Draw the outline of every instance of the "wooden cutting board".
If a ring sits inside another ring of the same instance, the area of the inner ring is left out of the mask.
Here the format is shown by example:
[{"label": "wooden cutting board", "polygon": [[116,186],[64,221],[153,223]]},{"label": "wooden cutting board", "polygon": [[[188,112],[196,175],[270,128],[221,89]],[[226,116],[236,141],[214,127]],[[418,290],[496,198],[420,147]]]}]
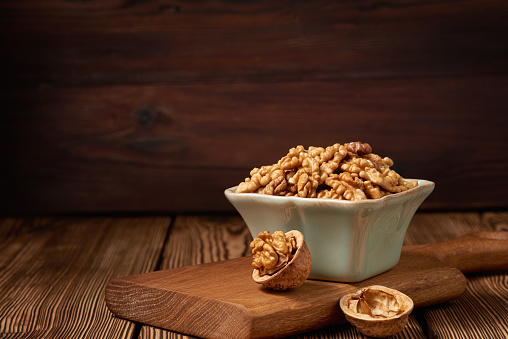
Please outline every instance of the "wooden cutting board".
[{"label": "wooden cutting board", "polygon": [[266,289],[252,280],[251,257],[246,257],[212,263],[178,268],[114,279],[106,286],[105,297],[108,308],[116,316],[137,322],[204,338],[247,338],[282,337],[347,322],[338,304],[341,297],[362,287],[372,285],[382,285],[399,290],[412,298],[416,307],[428,306],[448,301],[460,296],[466,288],[466,279],[462,272],[469,272],[508,269],[508,232],[479,232],[454,241],[427,245],[404,246],[399,263],[389,271],[358,283],[342,283],[308,280],[301,286],[290,291],[276,292]]}]

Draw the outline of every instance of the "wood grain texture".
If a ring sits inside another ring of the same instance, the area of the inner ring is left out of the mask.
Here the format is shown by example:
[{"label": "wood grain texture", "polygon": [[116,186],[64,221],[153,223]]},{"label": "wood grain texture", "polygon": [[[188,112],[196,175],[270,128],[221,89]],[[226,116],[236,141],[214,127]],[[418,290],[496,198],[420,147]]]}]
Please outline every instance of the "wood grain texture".
[{"label": "wood grain texture", "polygon": [[[398,266],[386,273],[359,283],[345,284],[309,281],[302,287],[290,292],[279,294],[267,293],[251,280],[250,257],[212,263],[202,266],[187,266],[172,270],[154,272],[144,275],[115,279],[108,286],[106,293],[107,304],[111,311],[120,317],[159,327],[208,338],[285,336],[320,327],[332,326],[345,321],[337,307],[337,301],[344,294],[365,285],[380,284],[396,288],[411,296],[417,308],[443,302],[459,296],[465,287],[465,279],[457,271],[444,268],[441,263],[431,257],[412,252],[405,252]],[[221,230],[210,234],[210,227],[195,217],[175,223],[170,236],[184,248],[192,248],[204,253],[213,252],[213,234],[222,234]],[[185,227],[185,221],[191,222],[198,227]],[[176,246],[169,246],[174,256]],[[207,241],[211,244],[208,248],[202,246]]]},{"label": "wood grain texture", "polygon": [[[167,269],[239,258],[250,254],[250,244],[252,237],[241,217],[226,215],[178,215],[175,220],[160,265],[160,269]],[[185,339],[194,337],[150,326],[143,326],[140,335],[140,339],[160,338],[165,339]]]},{"label": "wood grain texture", "polygon": [[[506,272],[499,271],[466,275],[468,282],[464,294],[458,299],[445,304],[420,310],[416,312],[423,329],[427,337],[460,338],[494,338],[503,339],[508,336],[508,328],[506,320],[508,316],[508,288]],[[434,242],[448,240],[471,231],[492,230],[502,231],[508,223],[508,214],[504,212],[489,212],[480,215],[476,213],[441,213],[424,213],[416,214],[412,221],[405,239],[406,243],[421,244],[427,242]]]},{"label": "wood grain texture", "polygon": [[[342,283],[308,280],[301,286],[283,293],[270,291],[255,283],[252,279],[251,256],[198,265],[189,266],[114,279],[106,287],[105,297],[108,308],[116,315],[122,318],[205,338],[277,338],[317,329],[347,323],[338,305],[339,299],[344,295],[355,291],[362,287],[373,285],[389,286],[406,294],[412,298],[416,308],[447,302],[460,296],[465,289],[466,279],[458,270],[447,267],[433,257],[413,251],[403,251],[399,264],[387,272],[357,283]],[[504,252],[508,259],[508,245]]]},{"label": "wood grain texture", "polygon": [[[253,239],[240,216],[225,217],[221,216],[206,215],[204,216],[178,216],[171,230],[170,242],[166,249],[164,259],[160,267],[166,269],[212,262],[211,257],[219,258],[223,260],[236,258],[250,254],[249,242]],[[304,339],[319,338],[363,338],[353,327],[346,325],[342,325],[319,331],[314,331],[304,334],[299,334],[291,337]],[[143,339],[160,338],[167,338],[184,339],[190,336],[149,326],[143,326],[139,337]],[[411,316],[408,325],[401,334],[396,337],[400,339],[404,338],[421,339],[425,337],[415,317]],[[222,256],[216,256],[220,251],[215,248],[224,246],[237,249],[233,252],[232,250],[227,251],[228,255]]]},{"label": "wood grain texture", "polygon": [[431,256],[450,267],[454,267],[465,273],[491,272],[494,271],[508,271],[508,232],[502,231],[483,231],[468,234],[455,240],[445,242],[428,244],[421,245],[405,246],[405,250],[415,253],[419,253]]},{"label": "wood grain texture", "polygon": [[166,269],[214,262],[238,258],[251,255],[250,243],[253,239],[242,218],[237,216],[221,215],[178,215],[173,224],[167,245],[160,265],[160,269]]},{"label": "wood grain texture", "polygon": [[[427,338],[431,337],[458,338],[470,338],[485,337],[486,333],[491,333],[492,337],[502,339],[507,329],[506,324],[501,317],[505,317],[507,288],[506,283],[506,272],[469,275],[466,293],[456,301],[429,307],[418,309],[411,315],[409,325],[395,338]],[[487,230],[503,230],[500,226],[508,224],[507,213],[490,212],[482,214],[472,212],[468,213],[426,213],[418,212],[412,220],[405,239],[405,245],[432,243],[455,239],[468,233]],[[183,257],[182,253],[194,253],[192,247],[197,244],[202,249],[190,257],[195,258],[185,263],[186,265],[199,264],[202,257],[209,257],[213,254],[198,254],[204,249],[199,244],[206,238],[213,243],[217,237],[190,237],[189,233],[195,234],[193,225],[199,225],[198,229],[204,228],[203,232],[196,232],[205,235],[210,234],[210,229],[214,229],[220,234],[221,225],[233,223],[239,225],[243,223],[240,217],[234,216],[226,220],[218,220],[205,216],[204,220],[198,221],[201,217],[186,217],[175,224],[173,230],[173,245],[168,247],[168,251],[162,266],[166,268],[178,267]],[[367,338],[350,325],[340,325],[331,328],[290,336],[291,339],[344,338]],[[193,337],[144,325],[139,336],[144,339],[155,338],[166,338],[177,339]],[[477,278],[482,284],[486,284],[490,287],[486,294],[491,296],[487,299],[492,304],[492,308],[483,303],[476,303],[480,295],[468,293]],[[188,239],[201,239],[193,244]],[[475,327],[477,319],[481,322],[481,326]],[[215,246],[211,244],[206,247],[208,251]],[[182,242],[176,239],[187,239]],[[239,243],[244,243],[243,238]],[[470,314],[474,314],[473,320]]]},{"label": "wood grain texture", "polygon": [[123,321],[112,316],[107,309],[103,297],[104,285],[114,277],[154,270],[165,240],[170,220],[164,217],[116,218],[98,217],[94,218],[33,218],[1,219],[0,227],[0,338],[75,338],[80,337],[115,338],[131,338],[135,331],[135,324]]},{"label": "wood grain texture", "polygon": [[[71,89],[50,89],[28,93],[19,92],[8,99],[22,107],[19,114],[4,118],[1,148],[6,166],[1,168],[6,195],[1,195],[3,212],[30,211],[40,212],[189,211],[233,211],[232,207],[223,196],[224,189],[236,185],[245,178],[253,167],[274,163],[298,144],[327,146],[339,141],[361,140],[370,142],[376,152],[394,158],[396,170],[406,177],[427,179],[436,182],[436,188],[421,208],[471,208],[502,207],[507,203],[502,193],[506,184],[504,171],[508,163],[497,150],[505,148],[504,128],[505,110],[501,109],[491,113],[491,119],[484,119],[481,113],[484,108],[463,100],[462,93],[469,90],[451,80],[424,79],[401,85],[390,79],[381,84],[371,81],[359,81],[352,84],[340,84],[340,94],[334,84],[285,84],[267,87],[263,85],[229,85],[178,87],[160,86]],[[491,85],[487,79],[475,79],[475,83],[491,102],[502,101],[508,89],[508,82]],[[483,182],[485,173],[500,178],[491,192]],[[354,114],[356,123],[340,129],[345,120]],[[460,123],[455,119],[453,109],[461,109]],[[359,92],[363,92],[368,99],[357,102]],[[439,98],[443,92],[448,93],[441,102],[428,98]],[[392,122],[379,134],[383,121]],[[313,120],[303,123],[311,112]],[[417,98],[417,107],[408,97]],[[139,113],[147,106],[153,106],[144,113]],[[285,121],[284,128],[280,128],[280,120]],[[414,114],[399,114],[416,110]],[[62,115],[68,108],[72,113]]]},{"label": "wood grain texture", "polygon": [[[507,2],[500,0],[451,1],[339,2],[330,0],[233,2],[229,1],[108,1],[98,2],[10,1],[0,3],[0,37],[6,47],[1,60],[6,67],[0,94],[4,109],[0,116],[0,150],[4,166],[0,167],[1,214],[96,212],[233,212],[232,206],[221,196],[224,189],[240,183],[253,167],[273,163],[298,144],[320,146],[359,140],[371,143],[376,151],[395,160],[396,168],[403,176],[436,181],[436,189],[421,208],[426,209],[506,208],[508,202],[502,192],[508,190],[506,149],[508,144],[504,128],[507,124],[508,46],[505,42]],[[496,185],[485,185],[485,175]]]},{"label": "wood grain texture", "polygon": [[430,1],[412,1],[385,3],[362,1],[353,3],[322,0],[312,2],[283,0],[276,3],[266,0],[254,2],[208,1],[199,2],[189,1],[113,1],[76,3],[70,2],[30,1],[21,3],[10,0],[1,3],[2,22],[1,26],[2,38],[11,46],[4,58],[13,67],[7,70],[12,86],[37,86],[41,84],[64,86],[162,82],[167,83],[202,83],[327,81],[339,78],[449,77],[476,74],[503,74],[507,69],[505,38],[503,30],[507,25],[503,14],[508,5],[501,0],[444,2]]},{"label": "wood grain texture", "polygon": [[487,213],[483,213],[481,217],[482,225],[484,225],[485,229],[492,229],[498,231],[508,231],[508,213],[506,212],[485,212]]},{"label": "wood grain texture", "polygon": [[[199,215],[183,215],[176,218],[167,244],[161,249],[171,219],[165,217],[127,218],[2,218],[0,224],[0,333],[2,338],[52,338],[88,336],[100,338],[109,337],[113,338],[172,339],[193,338],[188,336],[115,318],[105,307],[103,289],[108,281],[115,277],[144,272],[153,271],[155,267],[168,268],[232,258],[248,254],[248,243],[251,238],[239,216]],[[396,339],[453,338],[487,338],[503,339],[507,337],[508,286],[505,271],[467,275],[468,282],[465,293],[458,299],[444,304],[416,309],[411,316],[409,325]],[[414,217],[407,233],[405,245],[421,244],[450,240],[471,232],[490,230],[505,230],[508,223],[508,212],[466,213],[418,213]],[[295,335],[291,339],[351,339],[366,338],[349,325],[340,325],[326,329]],[[161,250],[166,254],[159,256]]]}]

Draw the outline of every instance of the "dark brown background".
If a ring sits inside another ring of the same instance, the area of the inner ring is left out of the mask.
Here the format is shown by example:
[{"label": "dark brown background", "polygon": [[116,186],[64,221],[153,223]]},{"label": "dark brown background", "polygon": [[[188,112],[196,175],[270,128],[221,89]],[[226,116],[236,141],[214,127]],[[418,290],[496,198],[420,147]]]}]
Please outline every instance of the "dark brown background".
[{"label": "dark brown background", "polygon": [[436,188],[421,209],[488,209],[508,207],[508,2],[504,0],[438,1],[121,1],[5,1],[0,2],[1,83],[0,144],[0,205],[2,214],[51,213],[70,213],[234,211],[223,195],[224,189],[239,183],[254,166],[272,164],[296,144],[322,146],[358,140],[370,143],[377,154],[394,158],[396,170],[405,177],[427,179],[436,182]]}]

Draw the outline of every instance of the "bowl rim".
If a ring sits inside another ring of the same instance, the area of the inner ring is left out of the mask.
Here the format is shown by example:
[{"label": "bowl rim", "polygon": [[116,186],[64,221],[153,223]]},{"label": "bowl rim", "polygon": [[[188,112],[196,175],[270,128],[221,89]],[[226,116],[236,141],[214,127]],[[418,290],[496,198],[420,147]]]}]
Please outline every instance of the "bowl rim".
[{"label": "bowl rim", "polygon": [[307,198],[295,196],[279,196],[254,193],[234,193],[238,185],[228,188],[223,192],[228,199],[236,200],[245,199],[270,202],[292,202],[300,204],[313,205],[333,205],[342,206],[365,205],[374,205],[383,204],[393,200],[395,200],[410,196],[418,192],[429,190],[429,194],[435,188],[435,183],[431,181],[423,179],[411,179],[407,178],[404,180],[414,181],[414,180],[418,181],[418,186],[405,191],[385,196],[378,199],[369,199],[353,201],[345,200],[341,200],[330,198]]}]

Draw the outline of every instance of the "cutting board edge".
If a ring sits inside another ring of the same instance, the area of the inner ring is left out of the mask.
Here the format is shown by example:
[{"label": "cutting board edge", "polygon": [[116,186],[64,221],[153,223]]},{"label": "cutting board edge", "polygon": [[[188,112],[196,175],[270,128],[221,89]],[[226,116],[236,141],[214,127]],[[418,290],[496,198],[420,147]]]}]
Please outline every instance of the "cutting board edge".
[{"label": "cutting board edge", "polygon": [[[185,267],[114,279],[107,285],[106,296],[107,304],[113,314],[125,319],[186,334],[209,338],[256,338],[277,337],[296,334],[322,327],[304,328],[280,334],[267,324],[271,322],[263,314],[233,300],[222,299],[219,297],[211,298],[205,295],[184,292],[178,288],[167,284],[169,273],[188,274],[194,274],[196,268],[217,271],[217,266],[228,269],[235,269],[236,265],[243,265],[242,260],[221,261],[206,265],[195,265],[190,269]],[[464,292],[467,282],[466,278],[460,270],[442,265],[433,266],[440,263],[436,259],[426,260],[426,266],[419,266],[417,273],[414,277],[418,282],[413,285],[407,285],[403,288],[380,282],[378,276],[350,285],[359,288],[374,284],[379,284],[398,289],[407,294],[415,300],[415,308],[429,306],[449,301],[457,298]],[[205,309],[216,310],[231,309],[241,321],[233,320],[235,330],[242,329],[241,333],[236,334],[231,330],[227,331],[227,337],[223,330],[214,331],[214,322],[219,324],[227,318],[229,310],[223,318],[217,317],[208,318],[213,312],[206,313],[201,309],[189,309],[187,315],[177,308],[169,306],[173,304],[179,305],[183,302],[190,304],[208,305]],[[147,312],[143,307],[135,304],[152,303],[151,299],[166,298],[153,306],[160,313],[171,313],[172,319],[158,319]],[[388,274],[400,275],[397,271],[406,267],[414,267],[414,263],[422,261],[422,254],[407,254],[403,266],[392,269]],[[202,321],[207,320],[207,331],[202,331],[191,323],[195,321]],[[341,283],[310,279],[319,285],[334,286],[340,287]],[[442,285],[453,283],[450,288],[443,289]],[[241,275],[243,280],[247,279],[243,271]],[[428,281],[430,288],[423,288]],[[433,275],[427,273],[430,268]],[[240,274],[235,270],[235,277]],[[115,301],[119,304],[117,308]],[[179,279],[181,284],[183,280]]]},{"label": "cutting board edge", "polygon": [[[105,297],[106,305],[113,314],[120,318],[164,329],[210,339],[222,339],[227,337],[243,339],[253,338],[253,317],[244,305],[167,289],[151,288],[137,282],[122,278],[117,278],[110,281],[105,288]],[[166,312],[171,317],[161,317],[154,314],[150,317],[150,308],[160,310],[162,304],[162,309],[168,308],[172,305],[178,305],[178,311]],[[196,329],[193,323],[201,317],[211,319],[208,323],[221,325],[209,327],[205,326]],[[204,305],[210,305],[210,309],[223,311],[215,314],[207,312],[209,308],[204,307],[198,310],[192,305]],[[139,295],[141,289],[146,298],[130,298],[131,295]],[[158,307],[152,308],[153,304],[146,300],[154,302]],[[229,322],[224,320],[229,318]]]}]

